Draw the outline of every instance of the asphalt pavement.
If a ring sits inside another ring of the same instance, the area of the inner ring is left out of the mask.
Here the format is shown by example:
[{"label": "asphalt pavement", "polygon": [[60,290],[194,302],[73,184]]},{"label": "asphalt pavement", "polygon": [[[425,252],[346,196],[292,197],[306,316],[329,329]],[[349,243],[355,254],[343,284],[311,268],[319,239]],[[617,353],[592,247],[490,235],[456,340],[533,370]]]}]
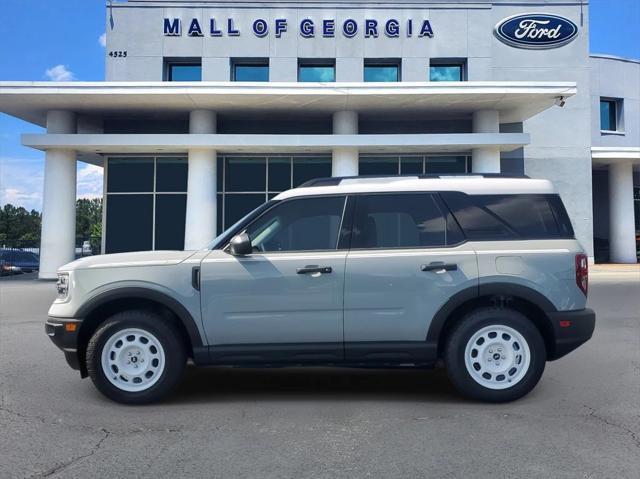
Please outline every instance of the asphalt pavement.
[{"label": "asphalt pavement", "polygon": [[509,478],[640,478],[640,275],[610,275],[592,280],[589,303],[598,315],[595,335],[589,343],[559,361],[549,363],[539,385],[526,397],[510,404],[492,405],[463,400],[454,392],[443,371],[316,369],[197,369],[190,367],[180,388],[164,403],[137,407],[115,404],[99,394],[89,379],[83,380],[66,365],[62,355],[45,335],[43,323],[54,294],[54,284],[26,278],[0,282],[0,478],[50,477],[55,478],[308,478]]}]

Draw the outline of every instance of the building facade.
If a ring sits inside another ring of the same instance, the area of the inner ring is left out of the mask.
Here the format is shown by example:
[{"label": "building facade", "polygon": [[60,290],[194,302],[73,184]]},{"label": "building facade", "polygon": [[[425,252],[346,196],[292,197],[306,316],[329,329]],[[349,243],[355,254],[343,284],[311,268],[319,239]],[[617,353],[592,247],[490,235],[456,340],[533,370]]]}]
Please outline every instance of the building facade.
[{"label": "building facade", "polygon": [[252,209],[280,192],[315,177],[378,174],[504,173],[551,179],[563,198],[578,237],[592,259],[635,263],[640,156],[640,62],[590,54],[588,6],[584,1],[536,0],[523,3],[510,0],[402,1],[225,1],[131,0],[106,7],[106,81],[90,83],[0,82],[0,110],[47,128],[45,134],[23,135],[23,144],[47,152],[42,236],[41,277],[52,277],[57,267],[74,257],[75,161],[80,160],[104,166],[104,197],[103,252],[201,247]]}]

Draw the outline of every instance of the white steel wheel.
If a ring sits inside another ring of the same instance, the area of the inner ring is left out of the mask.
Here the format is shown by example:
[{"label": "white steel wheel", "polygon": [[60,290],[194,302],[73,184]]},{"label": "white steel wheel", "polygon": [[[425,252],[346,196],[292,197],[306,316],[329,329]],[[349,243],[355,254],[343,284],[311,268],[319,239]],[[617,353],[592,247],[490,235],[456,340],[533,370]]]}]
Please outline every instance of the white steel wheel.
[{"label": "white steel wheel", "polygon": [[511,327],[496,324],[483,327],[473,334],[466,344],[464,355],[465,366],[469,374],[474,381],[484,387],[494,390],[506,389],[516,385],[523,379],[529,369],[531,361],[531,354],[529,346],[523,335]]},{"label": "white steel wheel", "polygon": [[164,348],[159,340],[151,333],[142,329],[134,328],[129,328],[114,332],[106,341],[102,350],[101,363],[103,373],[110,383],[122,391],[131,392],[145,391],[154,385],[161,377],[166,365]]}]

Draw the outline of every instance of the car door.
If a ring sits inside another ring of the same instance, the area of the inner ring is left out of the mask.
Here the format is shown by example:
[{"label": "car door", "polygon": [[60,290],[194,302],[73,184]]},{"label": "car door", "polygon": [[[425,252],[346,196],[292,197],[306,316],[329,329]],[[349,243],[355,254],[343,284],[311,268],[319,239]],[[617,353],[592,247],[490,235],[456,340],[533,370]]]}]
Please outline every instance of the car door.
[{"label": "car door", "polygon": [[346,360],[355,361],[416,361],[433,359],[435,345],[426,343],[427,333],[432,317],[453,295],[467,288],[477,287],[478,271],[475,251],[463,241],[462,233],[436,193],[408,193],[386,194],[357,195],[350,249],[346,262],[344,328]]},{"label": "car door", "polygon": [[234,256],[222,250],[212,251],[203,261],[201,267],[201,289],[203,320],[212,359],[231,362],[254,361],[334,361],[343,359],[343,303],[346,250],[339,250],[337,246],[346,200],[344,195],[300,198],[286,200],[269,209],[244,229],[251,239],[254,253],[246,256]]}]

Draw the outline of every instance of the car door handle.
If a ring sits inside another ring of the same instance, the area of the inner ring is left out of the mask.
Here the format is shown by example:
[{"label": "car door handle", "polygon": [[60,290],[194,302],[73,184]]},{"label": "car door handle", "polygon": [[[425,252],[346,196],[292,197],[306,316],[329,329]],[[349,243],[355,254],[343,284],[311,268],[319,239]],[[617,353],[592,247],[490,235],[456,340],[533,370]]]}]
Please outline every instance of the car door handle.
[{"label": "car door handle", "polygon": [[434,262],[421,266],[421,271],[428,272],[455,271],[458,269],[458,265],[454,263]]},{"label": "car door handle", "polygon": [[296,269],[297,274],[311,274],[316,273],[325,274],[332,273],[332,269],[331,267],[312,265],[308,265],[301,268]]}]

